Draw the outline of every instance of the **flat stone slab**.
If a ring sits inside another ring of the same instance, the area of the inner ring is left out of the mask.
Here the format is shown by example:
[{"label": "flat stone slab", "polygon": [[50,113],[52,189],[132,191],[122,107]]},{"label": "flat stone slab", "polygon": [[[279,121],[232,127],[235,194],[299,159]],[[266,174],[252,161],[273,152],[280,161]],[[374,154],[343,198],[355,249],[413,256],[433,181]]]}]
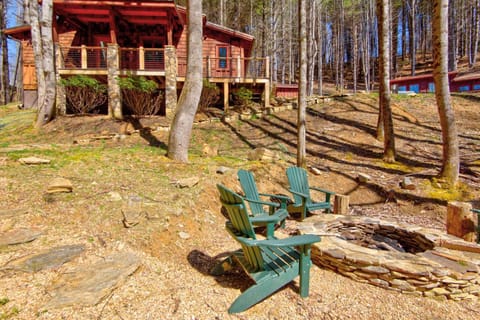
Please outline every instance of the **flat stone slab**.
[{"label": "flat stone slab", "polygon": [[17,216],[22,215],[27,213],[27,209],[0,209],[0,220]]},{"label": "flat stone slab", "polygon": [[16,230],[7,232],[0,234],[0,246],[13,245],[25,243],[30,242],[38,238],[42,233],[42,231],[23,228]]},{"label": "flat stone slab", "polygon": [[36,157],[27,157],[25,158],[20,158],[18,161],[22,164],[29,165],[48,164],[52,161],[49,160]]},{"label": "flat stone slab", "polygon": [[62,178],[59,177],[52,180],[49,185],[46,192],[49,193],[60,193],[65,192],[67,193],[72,192],[73,188],[72,182],[68,179]]},{"label": "flat stone slab", "polygon": [[135,272],[141,263],[140,259],[135,255],[131,253],[118,253],[109,256],[94,264],[79,267],[72,272],[63,275],[54,282],[53,289],[50,293],[53,297],[46,305],[45,309],[59,308],[74,305],[81,305],[92,306],[97,304],[125,281],[128,276]]},{"label": "flat stone slab", "polygon": [[3,269],[12,269],[32,273],[47,269],[51,269],[59,267],[65,263],[72,260],[83,252],[85,249],[85,245],[68,245],[64,246],[56,247],[38,254],[26,256],[8,263]]}]

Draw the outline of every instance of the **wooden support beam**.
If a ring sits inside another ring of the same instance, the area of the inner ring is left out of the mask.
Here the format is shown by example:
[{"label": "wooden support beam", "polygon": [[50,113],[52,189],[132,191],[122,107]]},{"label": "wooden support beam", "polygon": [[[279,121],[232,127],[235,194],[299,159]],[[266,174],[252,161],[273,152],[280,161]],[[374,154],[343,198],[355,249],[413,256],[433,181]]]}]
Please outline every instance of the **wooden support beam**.
[{"label": "wooden support beam", "polygon": [[224,82],[224,103],[223,101],[224,109],[224,113],[226,113],[229,107],[229,84],[228,82]]},{"label": "wooden support beam", "polygon": [[85,45],[82,45],[81,48],[81,69],[86,69],[88,68],[87,59],[87,49]]},{"label": "wooden support beam", "polygon": [[143,46],[140,46],[139,49],[139,70],[145,70],[145,51]]},{"label": "wooden support beam", "polygon": [[239,55],[236,60],[237,60],[237,77],[240,78],[242,77],[241,59],[241,58]]},{"label": "wooden support beam", "polygon": [[116,44],[117,44],[117,36],[116,38],[117,30],[117,26],[115,16],[116,18],[116,14],[115,10],[112,9],[109,17],[109,21],[110,33],[111,43]]},{"label": "wooden support beam", "polygon": [[207,79],[210,78],[211,78],[211,61],[210,56],[207,56],[206,66],[207,70],[206,69],[207,73]]}]

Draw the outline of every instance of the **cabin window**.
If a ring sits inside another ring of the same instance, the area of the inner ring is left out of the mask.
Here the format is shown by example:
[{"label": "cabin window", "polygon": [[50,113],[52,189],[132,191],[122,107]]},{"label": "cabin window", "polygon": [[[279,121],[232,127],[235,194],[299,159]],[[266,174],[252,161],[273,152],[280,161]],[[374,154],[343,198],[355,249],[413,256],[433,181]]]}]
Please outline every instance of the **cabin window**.
[{"label": "cabin window", "polygon": [[428,92],[435,92],[435,84],[433,82],[429,82],[431,83],[428,83]]},{"label": "cabin window", "polygon": [[228,67],[227,60],[228,52],[228,48],[223,46],[219,47],[218,48],[218,68],[221,69],[225,69]]},{"label": "cabin window", "polygon": [[466,91],[469,91],[470,89],[469,85],[463,85],[465,86],[460,86],[458,90],[461,92],[464,91],[462,92]]},{"label": "cabin window", "polygon": [[409,90],[415,92],[415,93],[419,93],[420,92],[420,88],[419,84],[412,84],[409,86]]},{"label": "cabin window", "polygon": [[474,84],[473,86],[473,90],[480,90],[480,84]]},{"label": "cabin window", "polygon": [[404,85],[400,86],[398,86],[398,92],[406,91],[406,86]]}]

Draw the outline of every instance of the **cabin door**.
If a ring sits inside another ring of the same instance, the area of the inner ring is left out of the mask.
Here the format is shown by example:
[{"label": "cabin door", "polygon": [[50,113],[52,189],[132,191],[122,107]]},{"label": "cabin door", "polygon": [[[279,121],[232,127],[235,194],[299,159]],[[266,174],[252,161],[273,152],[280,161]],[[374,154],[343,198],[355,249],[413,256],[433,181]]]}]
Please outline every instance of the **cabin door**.
[{"label": "cabin door", "polygon": [[89,53],[89,60],[91,59],[95,67],[100,68],[106,68],[107,66],[106,62],[107,52],[107,44],[112,42],[111,41],[110,35],[106,34],[103,34],[99,35],[95,35],[93,36],[94,44],[95,48],[90,52]]}]

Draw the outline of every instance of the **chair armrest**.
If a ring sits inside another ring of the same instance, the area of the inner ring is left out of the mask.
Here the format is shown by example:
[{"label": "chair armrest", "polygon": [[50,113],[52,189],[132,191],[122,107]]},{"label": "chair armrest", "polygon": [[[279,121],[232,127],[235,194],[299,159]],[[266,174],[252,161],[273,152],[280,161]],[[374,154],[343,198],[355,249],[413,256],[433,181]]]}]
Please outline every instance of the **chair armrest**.
[{"label": "chair armrest", "polygon": [[269,215],[270,214],[257,215],[249,218],[252,224],[259,224],[264,223],[262,224],[269,223],[274,223],[279,222],[287,218],[288,214],[289,213],[285,210],[279,210],[274,213],[275,214]]},{"label": "chair armrest", "polygon": [[290,198],[288,196],[284,195],[273,194],[263,193],[259,193],[259,195],[273,198],[277,198],[281,200],[289,200]]},{"label": "chair armrest", "polygon": [[288,190],[293,194],[297,195],[303,198],[304,199],[306,199],[310,197],[306,194],[290,189]]},{"label": "chair armrest", "polygon": [[293,236],[288,238],[282,239],[256,240],[237,236],[238,240],[248,246],[269,247],[280,247],[295,246],[310,245],[317,242],[321,240],[319,236],[315,235],[308,234],[304,235]]},{"label": "chair armrest", "polygon": [[279,203],[263,201],[261,200],[256,200],[247,198],[243,198],[248,202],[256,203],[260,204],[265,205],[272,207],[279,208],[280,206],[280,204]]},{"label": "chair armrest", "polygon": [[290,197],[289,197],[285,195],[272,194],[264,193],[259,193],[260,196],[269,197],[270,200],[275,199],[276,199],[280,201],[280,208],[286,209],[290,200]]},{"label": "chair armrest", "polygon": [[325,193],[326,194],[335,195],[335,192],[329,191],[321,188],[315,187],[310,187],[310,189]]}]

